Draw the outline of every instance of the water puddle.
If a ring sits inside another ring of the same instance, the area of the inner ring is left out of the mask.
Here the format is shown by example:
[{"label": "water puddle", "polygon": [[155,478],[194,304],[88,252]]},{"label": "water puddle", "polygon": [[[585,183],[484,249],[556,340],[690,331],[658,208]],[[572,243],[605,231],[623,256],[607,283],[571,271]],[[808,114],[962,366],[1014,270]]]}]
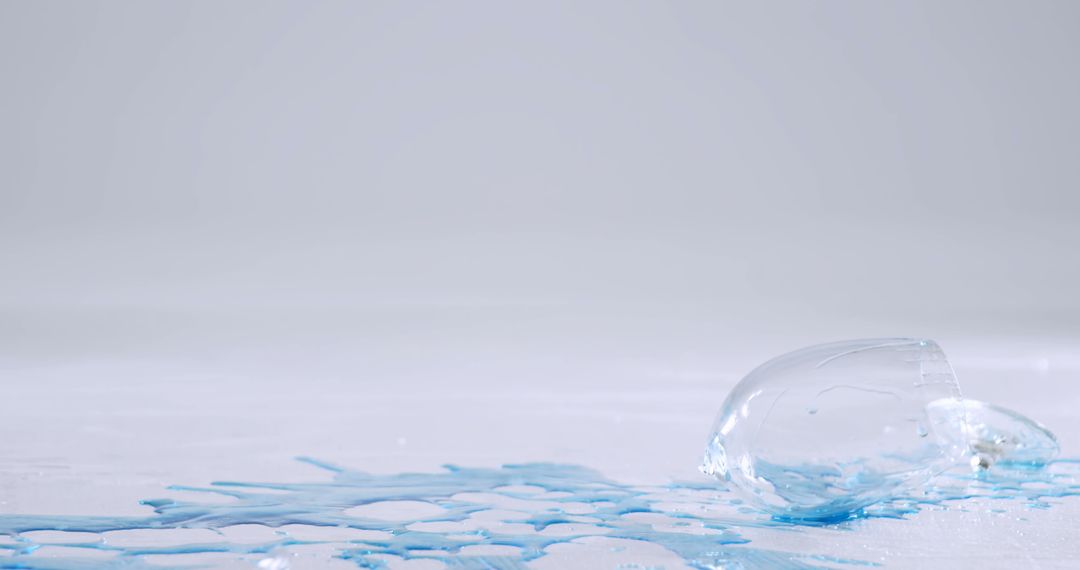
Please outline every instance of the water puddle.
[{"label": "water puddle", "polygon": [[[570,545],[587,545],[613,552],[630,543],[664,550],[692,568],[823,568],[877,566],[872,562],[754,548],[739,530],[764,527],[801,532],[805,527],[772,518],[756,510],[713,481],[675,483],[659,486],[631,486],[614,481],[587,467],[542,463],[486,468],[449,467],[438,473],[369,474],[306,458],[299,459],[331,473],[331,480],[308,483],[217,482],[205,488],[173,487],[182,494],[201,493],[216,500],[155,499],[143,501],[155,511],[146,517],[75,516],[0,516],[0,549],[9,555],[0,559],[0,567],[45,570],[80,570],[90,568],[230,567],[281,570],[292,567],[297,552],[350,568],[452,568],[501,570],[528,568]],[[1063,497],[1080,494],[1080,460],[1057,460],[1039,468],[953,470],[918,492],[863,509],[856,518],[905,518],[926,507],[959,508],[973,504],[985,509],[990,500],[1018,501],[1027,508],[1044,509]],[[620,563],[620,569],[656,567]]]}]

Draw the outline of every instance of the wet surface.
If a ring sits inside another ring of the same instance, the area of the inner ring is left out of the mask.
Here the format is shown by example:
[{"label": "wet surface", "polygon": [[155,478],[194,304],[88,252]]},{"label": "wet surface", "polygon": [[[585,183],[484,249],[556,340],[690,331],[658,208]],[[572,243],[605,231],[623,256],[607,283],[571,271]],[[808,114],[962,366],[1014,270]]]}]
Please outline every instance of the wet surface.
[{"label": "wet surface", "polygon": [[[413,334],[365,335],[344,331],[270,338],[257,327],[188,327],[208,334],[202,341],[178,332],[164,343],[103,337],[100,355],[72,354],[7,361],[4,370],[8,397],[0,403],[3,428],[3,553],[9,566],[58,568],[204,565],[215,568],[379,567],[420,569],[488,564],[495,568],[710,568],[738,562],[745,567],[956,566],[1066,568],[1080,560],[1072,535],[1080,501],[1074,497],[1076,464],[1060,460],[1041,470],[961,469],[935,481],[935,491],[868,509],[856,520],[821,526],[789,525],[752,510],[696,470],[716,408],[738,377],[777,348],[799,347],[805,339],[760,339],[735,350],[716,335],[672,340],[668,349],[631,336],[609,337],[593,346],[548,343],[550,353],[531,348],[531,336],[483,319],[437,321],[426,318]],[[997,341],[944,338],[967,396],[1003,403],[1039,419],[1057,433],[1063,458],[1076,457],[1077,421],[1070,402],[1077,370],[1068,341]],[[493,339],[492,328],[508,332],[495,346],[445,335],[467,321]],[[365,329],[402,327],[399,316],[386,321],[364,320]],[[419,482],[413,493],[402,491],[402,481]],[[597,492],[614,493],[616,500],[601,500]]]}]

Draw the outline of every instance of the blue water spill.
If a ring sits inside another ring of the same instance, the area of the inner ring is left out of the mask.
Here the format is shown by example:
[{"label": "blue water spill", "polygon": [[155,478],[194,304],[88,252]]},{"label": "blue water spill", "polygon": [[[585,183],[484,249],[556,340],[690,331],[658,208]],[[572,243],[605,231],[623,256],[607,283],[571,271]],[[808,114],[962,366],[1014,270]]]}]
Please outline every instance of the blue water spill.
[{"label": "blue water spill", "polygon": [[[143,501],[155,514],[139,517],[78,516],[0,516],[0,534],[11,538],[0,546],[12,555],[0,560],[0,568],[55,570],[162,568],[148,561],[148,556],[222,553],[255,563],[262,560],[265,568],[279,568],[271,557],[302,545],[332,545],[333,556],[362,568],[386,568],[388,559],[436,559],[450,568],[502,570],[526,568],[526,563],[549,554],[551,548],[599,536],[657,545],[675,554],[692,568],[816,568],[878,565],[872,562],[753,548],[738,530],[757,527],[799,531],[800,523],[774,519],[751,509],[714,482],[683,482],[660,486],[634,486],[615,482],[586,467],[543,463],[486,468],[447,467],[444,472],[379,475],[350,470],[308,458],[299,459],[333,474],[330,481],[307,483],[218,482],[204,488],[172,487],[174,491],[191,491],[229,497],[228,503],[159,499]],[[853,513],[850,518],[904,518],[927,506],[946,506],[959,501],[985,498],[1018,501],[1030,508],[1048,508],[1055,499],[1080,494],[1080,460],[1056,460],[1043,467],[948,472],[919,494],[901,497]],[[102,533],[151,529],[205,529],[220,533],[221,541],[173,546],[134,546],[106,540]],[[361,538],[325,540],[300,539],[279,529],[275,539],[256,543],[227,540],[225,531],[235,526],[253,524],[278,529],[287,525],[367,531]],[[35,553],[52,542],[26,535],[41,530],[94,533],[97,539],[58,545],[99,555],[45,558]],[[467,547],[510,547],[514,554],[472,555]]]}]

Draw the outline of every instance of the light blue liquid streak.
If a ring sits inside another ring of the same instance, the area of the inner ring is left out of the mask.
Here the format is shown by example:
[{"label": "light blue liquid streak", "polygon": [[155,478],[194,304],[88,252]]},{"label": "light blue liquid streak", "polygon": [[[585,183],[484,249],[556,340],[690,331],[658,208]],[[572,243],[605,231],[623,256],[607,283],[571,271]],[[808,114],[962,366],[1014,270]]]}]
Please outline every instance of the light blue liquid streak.
[{"label": "light blue liquid streak", "polygon": [[[525,568],[528,561],[544,556],[547,548],[602,533],[603,537],[652,543],[671,551],[693,568],[821,568],[839,565],[876,566],[876,563],[753,548],[737,531],[741,527],[765,527],[797,531],[803,522],[771,519],[751,509],[714,482],[683,482],[660,487],[638,487],[617,483],[586,467],[540,463],[487,468],[447,467],[444,472],[373,475],[303,458],[299,459],[333,473],[331,481],[308,483],[268,483],[218,482],[204,488],[176,487],[172,490],[212,493],[235,499],[225,504],[161,499],[143,501],[155,514],[143,517],[72,516],[0,516],[0,532],[15,540],[0,546],[13,554],[0,561],[0,567],[36,570],[128,569],[161,568],[144,560],[149,555],[228,553],[251,560],[302,545],[332,543],[338,546],[336,556],[364,568],[385,568],[384,555],[441,561],[451,568],[504,570]],[[930,504],[937,506],[975,498],[1017,500],[1032,508],[1048,508],[1055,499],[1080,494],[1080,460],[1057,460],[1042,468],[999,468],[986,472],[950,472],[918,495],[901,497],[851,513],[843,519],[880,517],[903,518]],[[280,539],[262,543],[218,542],[177,546],[118,546],[101,539],[61,546],[114,553],[112,559],[44,558],[33,554],[43,545],[28,538],[23,533],[42,530],[96,533],[142,529],[207,529],[215,531],[249,523],[275,528],[292,525],[383,531],[385,538],[325,541],[298,540],[282,531]],[[502,499],[537,501],[553,506],[509,513],[504,522],[528,525],[533,532],[514,532],[491,524],[448,531],[416,530],[417,523],[470,523],[484,511],[515,511],[501,504]],[[440,507],[437,513],[393,521],[350,515],[347,509],[389,501],[418,501]],[[515,547],[518,554],[507,556],[461,556],[461,548],[474,545]],[[553,525],[575,525],[584,531],[550,534],[542,532]],[[571,514],[583,504],[587,507],[582,515]],[[467,494],[483,494],[491,499],[481,500]],[[802,475],[812,485],[813,473]]]}]

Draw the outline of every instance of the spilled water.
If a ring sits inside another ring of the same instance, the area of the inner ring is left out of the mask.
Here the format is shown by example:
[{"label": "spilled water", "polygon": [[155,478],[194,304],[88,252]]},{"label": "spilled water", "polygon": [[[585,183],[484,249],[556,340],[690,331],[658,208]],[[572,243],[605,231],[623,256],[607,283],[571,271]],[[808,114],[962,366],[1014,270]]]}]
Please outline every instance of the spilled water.
[{"label": "spilled water", "polygon": [[[282,570],[289,567],[287,553],[301,548],[324,547],[330,560],[361,568],[386,568],[390,560],[434,560],[449,568],[501,570],[526,568],[527,563],[548,555],[553,547],[586,541],[595,536],[647,543],[669,550],[693,568],[823,568],[873,566],[877,563],[757,549],[738,533],[741,527],[787,528],[798,533],[800,526],[772,519],[750,508],[714,482],[678,483],[662,486],[630,486],[613,481],[586,467],[541,463],[488,468],[447,467],[444,472],[373,475],[303,458],[299,459],[333,473],[330,481],[307,483],[217,482],[206,488],[176,487],[172,490],[205,493],[208,500],[145,500],[155,513],[144,517],[73,516],[0,516],[0,547],[10,555],[0,559],[0,567],[48,570],[79,570],[89,568],[145,568],[178,567],[169,556],[208,554],[226,555],[242,567]],[[860,511],[856,516],[904,518],[929,505],[959,509],[970,499],[1001,499],[1022,502],[1032,508],[1047,508],[1060,498],[1080,494],[1080,460],[1056,460],[1043,467],[947,473],[926,490]],[[155,532],[189,532],[196,528],[212,538],[180,543],[131,538]],[[262,538],[237,540],[237,530],[260,524]],[[45,558],[40,554],[62,542],[63,555]]]}]

